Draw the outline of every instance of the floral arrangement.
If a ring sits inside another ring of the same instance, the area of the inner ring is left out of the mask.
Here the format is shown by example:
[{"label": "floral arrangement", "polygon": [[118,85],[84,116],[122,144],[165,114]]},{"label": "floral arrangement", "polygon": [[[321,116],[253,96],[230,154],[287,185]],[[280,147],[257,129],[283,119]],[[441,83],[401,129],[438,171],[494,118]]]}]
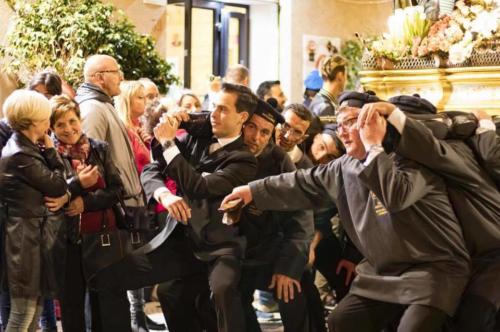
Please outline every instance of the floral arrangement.
[{"label": "floral arrangement", "polygon": [[430,26],[430,22],[427,18],[423,7],[419,6],[415,6],[402,9],[397,9],[394,14],[388,20],[389,32],[384,34],[382,38],[378,38],[372,42],[369,48],[371,53],[376,57],[382,57],[390,60],[397,61],[409,55],[413,47],[415,42],[419,42],[423,37],[427,35]]},{"label": "floral arrangement", "polygon": [[[486,49],[491,49],[491,45],[500,45],[500,0],[460,0],[455,3],[455,8],[450,15],[443,15],[433,24],[426,28],[427,20],[422,7],[407,7],[401,12],[396,12],[389,20],[389,34],[384,34],[383,38],[374,41],[368,49],[371,55],[377,58],[381,57],[396,61],[409,57],[427,57],[436,55],[447,59],[452,64],[461,64],[471,57],[473,50]],[[416,20],[412,23],[405,20]]]}]

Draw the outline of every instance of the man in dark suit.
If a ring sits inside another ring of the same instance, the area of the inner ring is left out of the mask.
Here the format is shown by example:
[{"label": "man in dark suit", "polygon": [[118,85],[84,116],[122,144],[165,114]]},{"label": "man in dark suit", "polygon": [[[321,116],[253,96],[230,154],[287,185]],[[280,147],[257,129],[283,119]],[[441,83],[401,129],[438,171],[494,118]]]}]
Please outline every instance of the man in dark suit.
[{"label": "man in dark suit", "polygon": [[[244,316],[238,287],[241,271],[240,261],[245,250],[245,241],[235,226],[229,226],[222,223],[222,214],[218,209],[222,198],[236,186],[246,183],[256,176],[256,160],[245,145],[241,136],[242,125],[252,114],[257,103],[257,97],[245,86],[224,84],[214,107],[214,111],[199,125],[192,122],[187,114],[164,117],[156,128],[152,151],[155,161],[144,168],[141,179],[147,199],[150,204],[161,203],[167,210],[165,225],[161,232],[147,244],[117,263],[100,271],[91,284],[94,289],[134,289],[158,283],[170,282],[158,293],[170,331],[244,331]],[[213,312],[207,302],[208,282],[213,295],[217,313],[217,324],[212,324]],[[164,185],[168,176],[177,184],[177,194],[171,193]],[[188,134],[176,139],[175,134],[181,121]]]},{"label": "man in dark suit", "polygon": [[[494,182],[476,159],[473,151],[463,140],[437,140],[428,128],[419,121],[407,116],[403,111],[410,110],[410,105],[416,105],[422,110],[428,102],[424,99],[413,96],[405,96],[405,103],[399,103],[397,98],[391,103],[381,102],[367,105],[360,116],[360,122],[367,121],[375,113],[386,115],[389,123],[393,125],[401,136],[395,148],[396,153],[429,168],[445,179],[451,203],[462,227],[465,241],[472,263],[472,275],[456,316],[457,324],[456,330],[461,332],[484,331],[492,331],[495,321],[496,313],[500,308],[500,234],[500,194]],[[479,134],[474,136],[472,140],[484,139]]]},{"label": "man in dark suit", "polygon": [[253,200],[258,208],[264,210],[293,210],[324,206],[332,200],[336,203],[342,224],[350,239],[365,257],[356,268],[357,275],[348,294],[330,315],[328,321],[329,329],[337,332],[352,331],[379,331],[399,318],[399,330],[407,332],[437,331],[449,315],[453,315],[469,276],[469,261],[460,227],[452,209],[443,180],[414,162],[384,152],[381,144],[386,132],[386,124],[381,116],[376,117],[361,130],[356,126],[360,108],[371,98],[364,96],[358,99],[349,100],[339,108],[338,120],[339,134],[348,154],[328,164],[255,181],[246,186],[235,188],[232,194],[226,197],[224,203],[240,197],[247,204]]},{"label": "man in dark suit", "polygon": [[[245,86],[224,83],[210,118],[213,136],[193,136],[188,134],[181,139],[174,139],[181,120],[190,120],[181,116],[164,116],[161,123],[155,130],[155,137],[161,145],[162,149],[154,149],[155,162],[145,168],[142,179],[148,199],[153,197],[167,209],[170,216],[186,225],[185,231],[196,258],[207,264],[210,288],[214,297],[219,331],[245,331],[244,318],[238,286],[241,274],[240,262],[245,250],[245,238],[239,235],[237,227],[222,224],[222,214],[218,209],[222,198],[234,188],[254,178],[256,170],[256,160],[244,144],[241,134],[242,127],[252,114],[257,102],[256,96]],[[176,182],[179,195],[175,195],[168,191],[163,183],[167,175]]]},{"label": "man in dark suit", "polygon": [[477,119],[479,125],[476,131],[476,135],[472,136],[468,141],[469,146],[474,150],[481,165],[488,173],[495,182],[498,188],[500,189],[500,132],[498,128],[492,120],[492,118],[486,111],[475,111],[473,112]]},{"label": "man in dark suit", "polygon": [[[309,331],[311,326],[311,320],[308,313],[308,303],[305,292],[306,285],[303,280],[308,254],[308,248],[313,232],[312,212],[308,210],[293,212],[282,212],[262,211],[251,204],[244,209],[242,219],[239,225],[241,233],[247,238],[247,249],[245,257],[241,286],[243,306],[246,313],[247,331],[261,331],[252,304],[255,289],[267,290],[274,289],[277,298],[282,320],[286,331]],[[270,105],[260,99],[254,114],[245,125],[243,131],[244,139],[250,150],[257,158],[257,178],[294,171],[295,167],[287,154],[271,140],[276,124],[285,122],[283,116]],[[322,307],[319,313],[324,317]],[[323,317],[322,324],[324,329],[325,322]]]}]

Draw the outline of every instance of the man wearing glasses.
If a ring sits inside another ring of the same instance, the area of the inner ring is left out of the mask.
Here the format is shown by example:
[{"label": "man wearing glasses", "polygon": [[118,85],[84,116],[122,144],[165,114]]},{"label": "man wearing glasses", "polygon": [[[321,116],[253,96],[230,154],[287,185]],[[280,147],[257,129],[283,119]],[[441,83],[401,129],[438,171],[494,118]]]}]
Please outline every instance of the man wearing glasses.
[{"label": "man wearing glasses", "polygon": [[[112,160],[120,172],[120,177],[124,186],[124,202],[126,206],[138,207],[144,205],[141,185],[135,164],[133,152],[124,123],[120,119],[113,103],[113,97],[120,94],[120,84],[123,79],[123,74],[117,62],[113,57],[106,55],[93,55],[88,58],[84,66],[84,83],[79,87],[75,98],[80,107],[83,129],[87,136],[96,139],[109,143]],[[98,292],[102,328],[105,331],[131,331],[129,305],[127,297],[125,292]]]},{"label": "man wearing glasses", "polygon": [[313,117],[310,111],[304,106],[297,103],[286,106],[282,114],[285,120],[284,123],[276,127],[276,143],[286,152],[287,152],[292,161],[298,169],[313,167],[313,164],[304,152],[298,147],[308,136],[307,132],[313,120]]},{"label": "man wearing glasses", "polygon": [[224,199],[223,204],[237,198],[242,198],[246,204],[253,200],[257,208],[264,210],[296,210],[324,206],[333,200],[337,204],[342,225],[349,237],[365,258],[356,268],[357,275],[348,294],[328,317],[329,330],[337,332],[352,331],[379,331],[391,324],[398,323],[398,331],[413,332],[439,331],[448,316],[453,316],[469,276],[469,261],[460,226],[451,206],[444,181],[432,172],[412,161],[384,151],[381,144],[386,132],[386,120],[381,116],[375,116],[360,129],[355,122],[364,104],[378,101],[377,97],[364,94],[352,93],[339,99],[341,106],[338,111],[339,135],[346,149],[346,155],[326,165],[267,178],[234,189],[232,194]]}]

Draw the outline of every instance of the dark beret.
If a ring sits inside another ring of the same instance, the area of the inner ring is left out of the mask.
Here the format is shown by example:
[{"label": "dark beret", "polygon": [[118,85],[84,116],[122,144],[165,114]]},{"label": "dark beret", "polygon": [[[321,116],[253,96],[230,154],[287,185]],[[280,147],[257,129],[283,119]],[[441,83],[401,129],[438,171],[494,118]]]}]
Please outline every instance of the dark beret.
[{"label": "dark beret", "polygon": [[253,113],[262,117],[273,124],[274,126],[278,123],[284,123],[284,117],[273,107],[267,102],[260,99],[259,99],[256,107]]},{"label": "dark beret", "polygon": [[344,91],[340,96],[338,101],[340,106],[348,106],[352,107],[361,108],[366,104],[381,101],[375,94],[373,91],[368,91],[363,93],[354,91]]},{"label": "dark beret", "polygon": [[335,123],[331,123],[324,125],[322,132],[323,134],[327,134],[333,137],[335,137],[338,135],[336,134],[337,128],[337,124]]},{"label": "dark beret", "polygon": [[404,112],[415,114],[437,114],[437,109],[432,103],[425,99],[420,97],[417,93],[411,96],[409,95],[403,95],[391,97],[388,101],[393,104],[397,106],[398,108]]}]

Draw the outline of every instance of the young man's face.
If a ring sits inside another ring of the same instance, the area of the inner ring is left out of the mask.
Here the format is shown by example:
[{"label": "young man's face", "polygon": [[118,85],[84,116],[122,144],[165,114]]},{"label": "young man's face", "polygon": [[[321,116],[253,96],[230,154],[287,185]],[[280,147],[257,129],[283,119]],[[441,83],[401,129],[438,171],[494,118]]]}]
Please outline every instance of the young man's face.
[{"label": "young man's face", "polygon": [[270,92],[268,98],[274,98],[276,99],[278,103],[278,107],[280,111],[284,109],[287,98],[281,88],[281,84],[276,84],[271,87]]},{"label": "young man's face", "polygon": [[360,110],[359,108],[350,107],[346,110],[342,112],[337,116],[338,126],[338,134],[340,138],[346,149],[346,153],[354,158],[358,159],[362,159],[365,157],[366,153],[364,146],[361,140],[359,130],[357,126],[357,120]]},{"label": "young man's face", "polygon": [[210,117],[213,134],[218,138],[230,138],[238,136],[241,132],[242,125],[248,118],[248,113],[244,112],[238,113],[236,108],[237,94],[221,91],[219,94],[217,99],[214,103],[214,109],[211,113]]},{"label": "young man's face", "polygon": [[285,123],[281,125],[279,130],[279,134],[276,139],[277,143],[281,148],[287,152],[291,151],[296,145],[301,143],[307,136],[306,132],[310,125],[310,122],[302,119],[298,116],[291,110],[287,110],[283,115],[285,119]]},{"label": "young man's face", "polygon": [[244,142],[249,148],[252,153],[256,156],[260,155],[271,139],[274,128],[273,124],[262,117],[256,114],[254,114],[247,123],[244,124],[243,130]]}]

